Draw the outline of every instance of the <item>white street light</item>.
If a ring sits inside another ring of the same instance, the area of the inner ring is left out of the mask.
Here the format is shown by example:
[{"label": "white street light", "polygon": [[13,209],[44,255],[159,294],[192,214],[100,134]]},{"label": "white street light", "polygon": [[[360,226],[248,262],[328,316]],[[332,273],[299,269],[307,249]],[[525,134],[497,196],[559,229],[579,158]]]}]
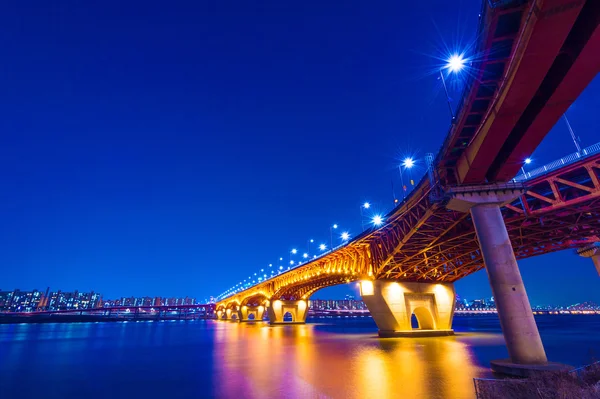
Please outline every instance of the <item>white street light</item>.
[{"label": "white street light", "polygon": [[402,165],[403,166],[408,169],[412,168],[415,164],[415,162],[412,157],[408,157],[404,159]]},{"label": "white street light", "polygon": [[320,244],[319,247],[320,250],[322,251],[326,250],[326,245],[324,244]]},{"label": "white street light", "polygon": [[376,226],[381,226],[383,223],[383,218],[379,215],[375,215],[372,220],[372,223]]},{"label": "white street light", "polygon": [[336,224],[332,224],[334,225],[330,226],[330,247],[333,251],[334,246],[333,245],[333,229],[337,229],[338,227],[338,225]]},{"label": "white street light", "polygon": [[450,70],[452,72],[458,72],[463,69],[466,63],[466,60],[462,54],[453,54],[447,61],[446,68]]},{"label": "white street light", "polygon": [[[463,54],[454,54],[448,59],[444,68],[449,70],[451,74],[452,72],[457,73],[461,71],[466,65],[467,59],[465,59]],[[453,110],[447,88],[442,68],[439,70],[447,100],[448,106],[451,114],[452,122],[453,124],[456,118]]]},{"label": "white street light", "polygon": [[[529,165],[532,161],[532,159],[528,157],[524,160],[524,164],[525,164]],[[524,178],[527,178],[527,176],[523,165],[521,168],[522,173]]]},{"label": "white street light", "polygon": [[347,241],[350,237],[349,233],[347,232],[343,232],[341,235],[341,237],[343,241]]}]

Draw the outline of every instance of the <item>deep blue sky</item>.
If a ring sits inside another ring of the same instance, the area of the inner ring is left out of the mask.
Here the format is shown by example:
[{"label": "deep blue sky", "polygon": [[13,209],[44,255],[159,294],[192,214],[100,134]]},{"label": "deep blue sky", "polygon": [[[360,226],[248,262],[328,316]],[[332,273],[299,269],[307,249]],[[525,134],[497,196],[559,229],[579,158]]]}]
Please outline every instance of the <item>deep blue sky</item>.
[{"label": "deep blue sky", "polygon": [[[126,295],[213,296],[287,253],[293,246],[303,250],[307,239],[329,243],[329,225],[335,222],[356,235],[360,229],[359,203],[369,199],[380,210],[388,210],[392,200],[391,179],[399,192],[396,164],[407,152],[421,158],[425,152],[437,152],[449,124],[447,105],[435,72],[448,49],[459,49],[473,40],[480,4],[476,1],[374,2],[352,1],[264,2],[230,1],[193,2],[123,1],[87,2],[83,1],[7,1],[0,16],[1,85],[0,152],[0,288],[97,290],[107,297]],[[534,303],[566,303],[600,299],[597,276],[591,262],[568,252],[521,261],[524,278]],[[572,123],[586,146],[598,141],[600,82],[596,79],[568,112]],[[538,165],[575,151],[564,126],[559,123],[533,157]],[[458,282],[457,291],[464,298],[491,295],[484,271]],[[350,290],[344,287],[320,291],[316,297],[339,297]],[[460,80],[453,78],[453,97]]]}]

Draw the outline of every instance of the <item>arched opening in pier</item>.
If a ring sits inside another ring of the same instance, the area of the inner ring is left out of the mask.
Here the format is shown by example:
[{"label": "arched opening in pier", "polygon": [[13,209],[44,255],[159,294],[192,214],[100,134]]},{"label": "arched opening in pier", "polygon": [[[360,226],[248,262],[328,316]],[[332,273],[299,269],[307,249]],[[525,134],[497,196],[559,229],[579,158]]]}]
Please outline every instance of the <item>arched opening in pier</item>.
[{"label": "arched opening in pier", "polygon": [[286,322],[293,322],[294,320],[292,313],[288,311],[289,312],[284,313],[283,317],[283,321]]},{"label": "arched opening in pier", "polygon": [[415,314],[413,313],[411,316],[411,328],[414,329],[419,329],[419,323],[417,318]]},{"label": "arched opening in pier", "polygon": [[236,313],[232,313],[231,318],[233,320],[237,320],[238,317]]},{"label": "arched opening in pier", "polygon": [[249,313],[248,316],[248,320],[255,320],[255,314],[253,313]]},{"label": "arched opening in pier", "polygon": [[[418,307],[414,309],[414,310],[411,316],[411,324],[413,329],[430,330],[435,328],[433,316],[430,311],[430,310],[424,307]],[[414,325],[416,320],[416,326]]]}]

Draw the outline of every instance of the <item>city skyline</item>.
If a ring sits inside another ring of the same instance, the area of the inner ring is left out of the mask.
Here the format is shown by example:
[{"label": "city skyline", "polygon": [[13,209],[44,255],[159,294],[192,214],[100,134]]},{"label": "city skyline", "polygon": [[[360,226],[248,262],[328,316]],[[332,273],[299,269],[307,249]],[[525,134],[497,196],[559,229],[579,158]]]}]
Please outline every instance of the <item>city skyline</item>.
[{"label": "city skyline", "polygon": [[[11,5],[3,29],[29,33],[6,45],[5,54],[12,59],[3,86],[7,92],[3,130],[9,132],[0,168],[7,195],[0,199],[4,213],[0,237],[6,248],[0,252],[4,287],[62,286],[66,288],[91,287],[116,297],[120,292],[186,294],[203,298],[220,293],[237,280],[281,258],[288,262],[292,247],[304,252],[308,239],[330,246],[330,227],[334,222],[354,236],[361,230],[361,204],[368,200],[377,212],[386,212],[401,189],[396,167],[407,153],[418,160],[414,178],[423,173],[423,154],[438,151],[449,125],[446,100],[436,71],[447,47],[468,48],[477,23],[478,3],[458,8],[439,0],[433,24],[421,23],[432,7],[417,4],[410,11],[389,3],[387,12],[374,15],[357,4],[349,5],[333,26],[321,18],[336,11],[336,6],[323,6],[323,15],[274,9],[257,15],[252,24],[241,18],[248,9],[231,12],[221,7],[205,13],[194,6],[165,13],[162,7],[147,6],[148,20],[119,16],[135,14],[136,5],[125,5],[118,12],[72,7],[57,19],[40,4],[40,15],[31,15],[20,5]],[[570,303],[583,300],[600,301],[593,264],[567,251],[519,261],[531,303]],[[597,77],[568,111],[571,123],[584,144],[595,144],[600,117],[595,111],[600,84]],[[531,158],[533,168],[575,151],[565,125],[560,121]],[[482,270],[456,283],[457,290],[477,297],[491,294],[486,274]],[[354,285],[317,291],[315,298],[357,293]],[[98,23],[116,27],[114,31],[98,33],[90,15],[100,15]],[[459,96],[460,79],[449,80],[450,98]],[[29,65],[37,65],[43,57],[45,68],[33,74]],[[563,272],[567,267],[577,269],[577,275]],[[137,34],[146,35],[141,46]]]}]

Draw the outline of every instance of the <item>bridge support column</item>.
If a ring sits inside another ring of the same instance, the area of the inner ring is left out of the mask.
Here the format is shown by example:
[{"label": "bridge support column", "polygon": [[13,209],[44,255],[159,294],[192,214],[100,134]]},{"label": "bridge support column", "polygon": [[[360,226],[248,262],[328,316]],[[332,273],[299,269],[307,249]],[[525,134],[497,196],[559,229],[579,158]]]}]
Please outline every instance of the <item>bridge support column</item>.
[{"label": "bridge support column", "polygon": [[[287,301],[289,300],[272,300],[268,309],[269,322],[271,325],[282,324],[303,324],[305,323],[308,310],[308,305],[307,301],[303,300]],[[284,321],[285,317],[288,312],[291,316],[291,321]]]},{"label": "bridge support column", "polygon": [[495,360],[491,362],[492,370],[506,374],[525,376],[538,371],[562,369],[566,366],[548,362],[513,250],[501,212],[499,207],[512,201],[524,192],[521,186],[507,185],[460,187],[449,190],[451,197],[448,208],[460,211],[470,211],[480,246],[510,358],[506,360]]},{"label": "bridge support column", "polygon": [[[360,286],[361,296],[379,329],[379,336],[384,338],[392,337],[445,336],[455,333],[451,330],[455,301],[455,293],[453,284],[412,283],[381,280],[374,281],[361,281]],[[411,318],[414,313],[419,323],[419,328],[413,329],[411,323]]]},{"label": "bridge support column", "polygon": [[594,264],[599,275],[600,275],[600,242],[595,242],[595,243],[579,249],[577,251],[578,254],[583,257],[591,258]]},{"label": "bridge support column", "polygon": [[238,312],[238,318],[240,322],[262,321],[263,319],[265,309],[263,305],[257,306],[251,306],[243,305]]}]

